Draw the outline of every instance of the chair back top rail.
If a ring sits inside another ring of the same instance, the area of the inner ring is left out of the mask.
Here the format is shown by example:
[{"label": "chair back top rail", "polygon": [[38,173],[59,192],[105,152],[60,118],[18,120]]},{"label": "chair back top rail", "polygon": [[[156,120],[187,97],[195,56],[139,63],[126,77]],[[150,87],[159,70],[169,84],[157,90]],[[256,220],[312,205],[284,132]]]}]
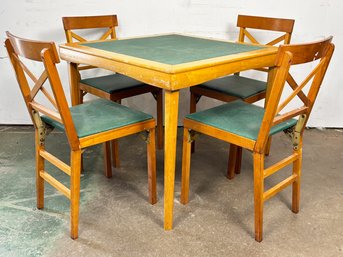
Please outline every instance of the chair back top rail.
[{"label": "chair back top rail", "polygon": [[268,17],[252,16],[242,15],[238,15],[237,23],[237,27],[249,28],[256,29],[266,30],[277,31],[283,32],[292,33],[294,24],[296,22],[292,19],[274,18]]},{"label": "chair back top rail", "polygon": [[114,27],[118,26],[117,16],[115,15],[102,15],[100,16],[84,16],[64,17],[62,18],[64,29],[68,30],[79,29],[100,28],[110,27]]}]

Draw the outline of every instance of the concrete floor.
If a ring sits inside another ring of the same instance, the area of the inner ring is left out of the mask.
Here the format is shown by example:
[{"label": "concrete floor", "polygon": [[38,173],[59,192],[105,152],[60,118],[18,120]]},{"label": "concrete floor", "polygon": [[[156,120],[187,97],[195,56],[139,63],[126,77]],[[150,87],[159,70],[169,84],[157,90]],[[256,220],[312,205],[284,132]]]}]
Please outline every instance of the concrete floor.
[{"label": "concrete floor", "polygon": [[[296,215],[290,211],[291,197],[290,189],[285,190],[267,202],[265,206],[264,227],[264,240],[261,244],[254,241],[252,157],[248,151],[244,152],[241,174],[231,181],[225,178],[228,146],[224,143],[202,135],[197,141],[197,151],[192,157],[190,203],[186,206],[180,205],[181,135],[179,139],[175,194],[174,229],[170,231],[163,231],[163,151],[157,151],[158,183],[159,202],[153,206],[148,204],[147,197],[146,152],[144,142],[133,136],[120,140],[121,169],[115,169],[113,179],[107,179],[103,175],[102,147],[94,147],[86,152],[84,164],[85,169],[82,179],[82,185],[79,232],[79,239],[74,241],[69,238],[69,202],[47,184],[45,210],[36,210],[35,204],[34,153],[34,136],[32,127],[13,127],[1,126],[0,133],[0,256],[122,256],[296,256],[343,256],[343,130],[309,130],[305,132],[304,144],[302,188],[300,213]],[[48,149],[52,149],[61,159],[68,160],[67,141],[62,133],[52,132],[47,142]],[[274,137],[271,154],[265,163],[269,165],[278,160],[284,152],[289,150],[290,140],[282,134]],[[266,187],[272,186],[285,175],[277,174],[267,180]],[[68,184],[67,177],[48,166],[51,171]],[[290,173],[285,169],[284,174]]]}]

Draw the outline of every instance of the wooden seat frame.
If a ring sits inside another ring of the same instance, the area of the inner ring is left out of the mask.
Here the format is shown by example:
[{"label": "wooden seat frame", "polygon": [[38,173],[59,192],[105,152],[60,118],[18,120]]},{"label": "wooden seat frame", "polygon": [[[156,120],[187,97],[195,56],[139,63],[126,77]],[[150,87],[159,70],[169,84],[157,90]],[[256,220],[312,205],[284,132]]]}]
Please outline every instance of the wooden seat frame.
[{"label": "wooden seat frame", "polygon": [[[17,37],[8,32],[5,44],[12,64],[15,71],[16,77],[26,104],[35,129],[36,165],[36,186],[37,206],[38,210],[44,208],[44,181],[48,182],[70,200],[71,216],[71,238],[75,239],[78,238],[79,205],[80,197],[80,188],[81,154],[85,148],[139,132],[147,132],[147,153],[148,171],[149,201],[152,205],[157,202],[156,189],[156,164],[155,141],[155,120],[151,119],[122,127],[94,134],[79,138],[77,134],[56,67],[60,60],[54,43],[29,40]],[[48,130],[48,126],[42,120],[40,114],[43,114],[56,121],[64,125],[65,131],[70,147],[70,166],[45,149],[45,140]],[[70,176],[70,188],[68,188],[47,172],[45,168],[45,159],[49,162],[69,176]],[[43,62],[45,68],[38,79],[33,74],[21,60],[21,58],[39,62]],[[39,92],[43,93],[54,108],[49,108],[38,102],[35,98]],[[47,80],[49,81],[53,95],[50,94],[44,85]],[[34,83],[31,90],[27,77],[31,79]],[[111,176],[106,169],[105,169],[107,178]]]},{"label": "wooden seat frame", "polygon": [[[252,34],[250,29],[278,32],[283,32],[283,34],[265,44],[272,46],[281,43],[286,44],[290,43],[293,28],[295,21],[292,19],[286,19],[265,17],[241,15],[238,15],[237,22],[237,27],[240,27],[238,42],[245,43],[247,38],[252,43],[262,45]],[[190,88],[190,113],[196,112],[196,105],[202,96],[204,96],[226,102],[230,102],[239,99],[238,97],[217,91],[217,90],[200,86],[195,86]],[[242,156],[242,148],[230,147],[229,159],[234,154],[233,151],[237,151],[237,164],[235,173],[240,173],[240,163]],[[266,97],[266,91],[263,91],[255,95],[249,97],[242,100],[248,103],[253,103]],[[228,178],[232,180],[233,176],[229,177],[233,168],[232,166],[228,165]],[[255,70],[264,72],[268,72],[269,68],[259,68]],[[268,155],[270,143],[268,142],[266,154]],[[192,145],[192,152],[194,152],[194,142]],[[238,76],[241,74],[237,73],[233,76]]]},{"label": "wooden seat frame", "polygon": [[[122,99],[151,92],[157,104],[157,149],[163,149],[163,93],[162,89],[147,84],[137,87],[129,88],[112,93],[108,93],[81,82],[79,84],[80,93],[79,91],[79,102],[82,103],[84,95],[88,93],[95,95],[99,97],[121,103]],[[72,43],[75,39],[78,42],[87,42],[88,40],[74,32],[75,30],[94,29],[107,29],[99,39],[100,40],[112,39],[117,39],[115,29],[118,25],[117,15],[104,15],[100,16],[89,16],[63,17],[62,19],[67,41],[68,43]],[[112,147],[112,155],[114,167],[119,167],[120,165],[118,144],[116,140],[111,141]],[[106,153],[107,170],[111,168],[111,158],[110,152],[111,148],[110,141],[104,144],[104,149]],[[89,65],[79,65],[78,68],[79,71],[87,70],[97,68]],[[79,81],[81,77],[79,72]]]},{"label": "wooden seat frame", "polygon": [[[311,112],[321,84],[325,74],[334,50],[334,45],[331,43],[332,37],[319,42],[306,44],[292,45],[283,45],[279,47],[279,51],[275,63],[275,76],[272,85],[270,96],[261,125],[258,135],[257,140],[254,140],[225,131],[202,123],[194,120],[185,118],[184,124],[182,175],[181,203],[187,204],[189,199],[189,179],[190,171],[191,143],[194,139],[194,133],[199,132],[227,142],[238,147],[243,147],[249,150],[253,153],[254,172],[254,194],[255,216],[255,241],[262,241],[263,227],[263,208],[264,202],[288,186],[293,185],[292,196],[292,211],[298,214],[300,199],[300,187],[302,156],[303,132]],[[266,147],[271,127],[295,117],[299,117],[296,125],[290,133],[293,145],[293,153],[270,167],[265,168],[264,162]],[[292,175],[265,192],[264,189],[264,179],[291,164],[293,164]],[[299,85],[289,72],[291,66],[299,64],[309,63],[315,61],[319,62]],[[279,114],[296,96],[301,100],[302,106],[298,108],[290,110],[283,114]],[[284,86],[287,82],[292,90],[289,96],[285,98],[282,102],[280,101]],[[303,90],[306,85],[310,85],[307,95]],[[233,156],[232,161],[234,162],[237,158]]]}]

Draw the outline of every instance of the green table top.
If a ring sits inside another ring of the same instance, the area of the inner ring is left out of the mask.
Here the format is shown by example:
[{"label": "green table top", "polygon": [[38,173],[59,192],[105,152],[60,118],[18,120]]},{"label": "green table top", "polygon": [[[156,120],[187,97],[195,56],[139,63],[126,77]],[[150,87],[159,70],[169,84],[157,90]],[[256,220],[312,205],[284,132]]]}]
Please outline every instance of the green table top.
[{"label": "green table top", "polygon": [[82,43],[82,45],[92,47],[98,49],[126,55],[170,65],[176,65],[196,61],[230,55],[262,49],[263,47],[259,46],[247,45],[235,43],[212,40],[174,34],[172,35],[165,35],[140,38],[128,39],[112,41]]}]

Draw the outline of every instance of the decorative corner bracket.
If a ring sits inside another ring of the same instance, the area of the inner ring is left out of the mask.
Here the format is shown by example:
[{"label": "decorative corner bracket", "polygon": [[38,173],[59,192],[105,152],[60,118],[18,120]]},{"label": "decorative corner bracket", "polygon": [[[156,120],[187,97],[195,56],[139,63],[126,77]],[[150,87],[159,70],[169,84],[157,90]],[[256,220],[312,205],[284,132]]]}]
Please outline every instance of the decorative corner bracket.
[{"label": "decorative corner bracket", "polygon": [[33,118],[38,131],[38,134],[40,145],[44,145],[45,143],[45,139],[48,134],[53,130],[53,127],[50,126],[43,122],[38,112],[34,110],[33,109],[32,114]]},{"label": "decorative corner bracket", "polygon": [[142,140],[148,144],[150,143],[150,131],[148,130],[144,130],[146,131],[143,131],[139,133],[139,136]]},{"label": "decorative corner bracket", "polygon": [[293,148],[294,150],[298,150],[299,145],[302,132],[305,124],[306,118],[307,117],[306,114],[302,114],[301,116],[300,114],[298,121],[295,126],[283,131],[291,138],[293,144]]},{"label": "decorative corner bracket", "polygon": [[203,95],[196,95],[195,100],[195,101],[197,104],[200,100],[202,96]]},{"label": "decorative corner bracket", "polygon": [[200,135],[201,134],[193,130],[189,129],[188,132],[188,142],[191,143],[195,141]]},{"label": "decorative corner bracket", "polygon": [[297,124],[295,126],[293,134],[293,139],[292,137],[293,144],[293,148],[294,150],[298,150],[298,147],[300,142],[301,134],[303,130],[305,124],[306,118],[307,117],[306,114],[302,114],[301,116],[300,114]]},{"label": "decorative corner bracket", "polygon": [[157,100],[158,94],[154,91],[155,92],[151,92],[151,93],[155,100]]}]

